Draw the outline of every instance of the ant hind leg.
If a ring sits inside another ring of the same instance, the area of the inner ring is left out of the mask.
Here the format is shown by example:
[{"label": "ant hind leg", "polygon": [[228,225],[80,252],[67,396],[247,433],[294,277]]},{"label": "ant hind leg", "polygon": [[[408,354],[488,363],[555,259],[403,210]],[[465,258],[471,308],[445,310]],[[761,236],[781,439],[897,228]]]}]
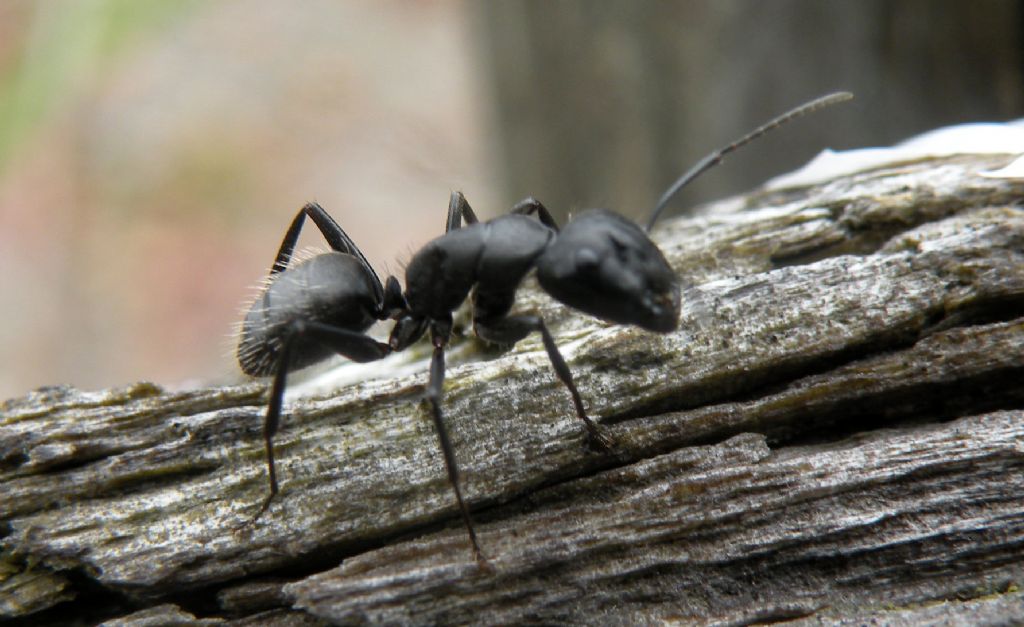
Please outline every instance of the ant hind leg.
[{"label": "ant hind leg", "polygon": [[[298,212],[289,227],[281,244],[270,271],[271,277],[287,269],[307,214],[311,218],[318,228],[332,250],[349,254],[357,258],[361,265],[365,267],[380,286],[380,281],[375,272],[363,253],[349,236],[325,210],[317,203],[307,203]],[[378,288],[377,292],[382,292],[382,288]]]},{"label": "ant hind leg", "polygon": [[277,359],[263,430],[270,490],[251,522],[256,521],[266,512],[279,489],[276,473],[273,439],[278,430],[288,371],[291,364],[296,342],[302,337],[312,338],[329,347],[339,354],[353,361],[363,363],[380,359],[391,353],[391,347],[387,344],[379,342],[366,335],[316,322],[295,321],[282,343]]}]

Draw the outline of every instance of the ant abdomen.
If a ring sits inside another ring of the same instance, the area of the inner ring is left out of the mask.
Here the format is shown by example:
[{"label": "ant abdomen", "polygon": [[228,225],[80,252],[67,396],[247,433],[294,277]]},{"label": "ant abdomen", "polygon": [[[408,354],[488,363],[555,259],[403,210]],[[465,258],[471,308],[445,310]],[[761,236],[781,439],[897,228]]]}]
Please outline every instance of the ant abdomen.
[{"label": "ant abdomen", "polygon": [[[296,325],[316,322],[364,333],[376,320],[380,305],[377,301],[371,277],[356,258],[346,253],[331,252],[316,256],[273,276],[251,306],[242,324],[237,355],[241,369],[249,376],[268,376],[275,373],[279,352],[288,334],[296,332]],[[336,353],[330,346],[310,338],[299,337],[293,349],[287,369],[296,370],[315,364]]]}]

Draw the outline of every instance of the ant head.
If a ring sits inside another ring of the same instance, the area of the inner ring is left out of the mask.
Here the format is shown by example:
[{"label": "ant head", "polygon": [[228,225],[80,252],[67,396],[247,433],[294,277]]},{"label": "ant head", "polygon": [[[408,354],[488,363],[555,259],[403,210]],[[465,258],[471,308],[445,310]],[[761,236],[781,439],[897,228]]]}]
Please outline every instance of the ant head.
[{"label": "ant head", "polygon": [[604,210],[592,210],[582,214],[565,226],[537,262],[538,279],[542,287],[554,297],[567,305],[611,322],[636,325],[657,332],[669,332],[677,328],[680,309],[680,290],[677,278],[660,251],[640,227],[620,215]]}]

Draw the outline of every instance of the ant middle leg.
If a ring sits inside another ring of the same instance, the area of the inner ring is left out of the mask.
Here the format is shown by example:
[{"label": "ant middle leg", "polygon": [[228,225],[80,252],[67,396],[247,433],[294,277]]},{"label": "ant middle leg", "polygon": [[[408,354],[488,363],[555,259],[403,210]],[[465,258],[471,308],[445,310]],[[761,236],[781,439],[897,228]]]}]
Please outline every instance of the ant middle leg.
[{"label": "ant middle leg", "polygon": [[[479,221],[477,217],[462,192],[456,191],[451,194],[446,224],[446,233],[461,228],[463,220],[468,224],[475,224]],[[556,221],[550,212],[540,201],[533,197],[529,197],[517,203],[510,209],[509,213],[529,216],[536,213],[540,222],[557,232],[559,228]]]},{"label": "ant middle leg", "polygon": [[468,226],[480,222],[466,199],[463,193],[459,191],[453,191],[451,194],[446,223],[445,233],[461,228],[463,219]]},{"label": "ant middle leg", "polygon": [[571,373],[552,336],[541,317],[533,315],[518,315],[506,317],[480,318],[474,320],[475,331],[480,338],[491,342],[505,344],[514,344],[533,332],[539,332],[550,361],[558,377],[569,390],[577,415],[584,423],[588,436],[588,442],[592,448],[603,451],[611,450],[614,442],[599,426],[590,419],[585,410],[581,396],[575,384]]},{"label": "ant middle leg", "polygon": [[430,406],[432,416],[442,452],[450,484],[452,485],[461,514],[477,561],[481,568],[489,569],[488,563],[479,546],[469,511],[461,492],[459,471],[450,439],[443,421],[441,405],[445,372],[444,351],[450,329],[444,330],[431,328],[431,338],[434,348],[430,368],[430,376],[425,396]]},{"label": "ant middle leg", "polygon": [[534,213],[536,213],[540,222],[558,233],[559,228],[554,218],[548,209],[538,200],[531,196],[517,203],[511,208],[510,213],[524,215],[528,216]]}]

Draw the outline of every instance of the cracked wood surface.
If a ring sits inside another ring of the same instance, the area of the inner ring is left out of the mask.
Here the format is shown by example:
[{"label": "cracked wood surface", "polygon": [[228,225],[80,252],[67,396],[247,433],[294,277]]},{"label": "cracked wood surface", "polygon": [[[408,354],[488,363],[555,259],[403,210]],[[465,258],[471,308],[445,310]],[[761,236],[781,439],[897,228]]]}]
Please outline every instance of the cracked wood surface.
[{"label": "cracked wood surface", "polygon": [[428,368],[422,346],[356,372],[358,383],[290,399],[278,439],[282,494],[256,524],[247,524],[266,492],[261,429],[266,383],[170,392],[145,383],[97,393],[50,387],[0,406],[0,516],[3,520],[0,616],[45,621],[117,619],[123,625],[179,620],[297,623],[318,622],[700,622],[742,624],[783,620],[929,622],[936,612],[1024,621],[1024,599],[1015,591],[1024,573],[1024,216],[1017,207],[1023,186],[976,175],[1006,164],[1008,156],[965,156],[890,165],[807,188],[753,194],[703,208],[696,217],[667,220],[654,236],[687,285],[679,331],[663,336],[595,322],[525,288],[517,308],[542,312],[567,358],[589,411],[616,439],[614,454],[593,453],[537,337],[501,353],[463,337],[450,355],[443,407],[492,573],[478,571],[459,521],[429,417],[419,401]]}]

